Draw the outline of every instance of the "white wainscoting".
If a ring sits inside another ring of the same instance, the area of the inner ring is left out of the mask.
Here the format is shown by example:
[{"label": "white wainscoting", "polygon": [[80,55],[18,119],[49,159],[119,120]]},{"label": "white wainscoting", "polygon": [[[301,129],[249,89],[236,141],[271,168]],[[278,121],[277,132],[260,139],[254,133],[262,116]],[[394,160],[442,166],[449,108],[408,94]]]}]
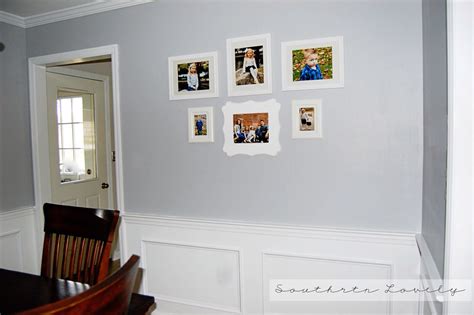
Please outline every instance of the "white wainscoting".
[{"label": "white wainscoting", "polygon": [[35,212],[34,208],[12,210],[5,212],[0,212],[0,268],[22,271],[30,273],[38,273],[37,252],[36,232],[35,223]]},{"label": "white wainscoting", "polygon": [[414,234],[391,233],[287,226],[261,225],[230,222],[210,221],[132,214],[123,215],[124,258],[136,253],[141,256],[141,265],[144,269],[141,291],[146,294],[154,295],[157,300],[157,314],[304,314],[418,314],[418,302],[394,302],[388,296],[386,301],[366,302],[295,302],[271,301],[269,297],[269,280],[274,279],[384,279],[393,280],[407,278],[417,280],[420,276],[420,258]]}]

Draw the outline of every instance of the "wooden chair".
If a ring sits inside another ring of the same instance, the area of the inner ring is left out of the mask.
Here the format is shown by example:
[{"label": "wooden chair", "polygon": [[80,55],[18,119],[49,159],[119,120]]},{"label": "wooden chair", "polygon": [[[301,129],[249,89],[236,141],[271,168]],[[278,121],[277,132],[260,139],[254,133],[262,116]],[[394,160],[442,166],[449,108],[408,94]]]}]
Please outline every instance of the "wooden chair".
[{"label": "wooden chair", "polygon": [[19,313],[17,315],[50,314],[63,314],[67,315],[78,314],[126,314],[128,309],[137,272],[139,264],[139,256],[133,255],[123,267],[118,271],[81,294],[49,304],[45,305]]},{"label": "wooden chair", "polygon": [[119,216],[119,211],[86,208],[45,203],[44,208],[45,223],[44,228],[45,234],[43,248],[41,275],[47,277],[65,279],[94,285],[107,277],[111,248]]}]

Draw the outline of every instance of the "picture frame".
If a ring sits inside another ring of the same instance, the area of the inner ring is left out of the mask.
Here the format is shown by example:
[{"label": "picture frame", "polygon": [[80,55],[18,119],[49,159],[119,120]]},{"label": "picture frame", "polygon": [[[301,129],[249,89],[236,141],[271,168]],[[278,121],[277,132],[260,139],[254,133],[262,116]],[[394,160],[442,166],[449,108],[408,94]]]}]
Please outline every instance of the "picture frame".
[{"label": "picture frame", "polygon": [[292,100],[292,138],[323,138],[322,127],[322,99],[309,99],[307,100]]},{"label": "picture frame", "polygon": [[206,53],[168,57],[169,79],[169,99],[174,100],[193,99],[219,97],[218,64],[218,54],[216,51]]},{"label": "picture frame", "polygon": [[281,44],[282,78],[282,90],[286,91],[291,90],[319,89],[332,88],[340,88],[344,87],[344,57],[343,36],[337,36],[335,37],[319,38],[299,41],[283,42]]},{"label": "picture frame", "polygon": [[227,39],[227,71],[228,93],[229,96],[255,95],[260,94],[272,94],[271,41],[271,34],[253,35],[252,36]]},{"label": "picture frame", "polygon": [[266,154],[274,156],[281,150],[279,139],[280,129],[279,115],[280,105],[274,98],[261,102],[249,101],[241,103],[231,102],[227,102],[222,109],[224,116],[224,122],[223,129],[225,142],[222,150],[229,156],[240,154],[249,155]]},{"label": "picture frame", "polygon": [[198,108],[188,108],[188,139],[189,143],[214,142],[213,113],[213,107],[200,107]]}]

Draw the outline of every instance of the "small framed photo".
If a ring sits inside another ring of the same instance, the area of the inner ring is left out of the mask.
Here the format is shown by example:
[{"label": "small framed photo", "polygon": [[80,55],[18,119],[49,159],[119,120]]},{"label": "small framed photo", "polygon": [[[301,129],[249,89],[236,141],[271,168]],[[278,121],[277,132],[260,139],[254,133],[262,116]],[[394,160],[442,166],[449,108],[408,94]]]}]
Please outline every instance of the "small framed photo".
[{"label": "small framed photo", "polygon": [[282,42],[282,90],[288,90],[320,89],[327,88],[339,88],[344,87],[344,65],[343,42],[343,37],[337,37],[323,38],[299,41],[287,42]]},{"label": "small framed photo", "polygon": [[275,156],[280,150],[279,136],[280,130],[279,117],[280,104],[274,99],[262,102],[249,101],[242,103],[227,102],[222,109],[224,116],[224,124],[223,128],[225,141],[223,149],[229,156],[240,154],[254,155],[259,154],[266,154]]},{"label": "small framed photo", "polygon": [[322,138],[322,101],[319,99],[314,99],[310,100],[294,100],[292,103],[292,138]]},{"label": "small framed photo", "polygon": [[198,108],[188,108],[188,139],[190,143],[205,142],[214,142],[213,119],[213,107],[202,107]]},{"label": "small framed photo", "polygon": [[169,68],[169,96],[170,100],[192,99],[218,97],[218,85],[217,52],[210,52],[208,53],[170,57],[168,58]]},{"label": "small framed photo", "polygon": [[227,63],[228,85],[228,95],[233,96],[263,94],[272,94],[271,52],[271,38],[270,34],[264,34],[255,36],[227,39]]}]

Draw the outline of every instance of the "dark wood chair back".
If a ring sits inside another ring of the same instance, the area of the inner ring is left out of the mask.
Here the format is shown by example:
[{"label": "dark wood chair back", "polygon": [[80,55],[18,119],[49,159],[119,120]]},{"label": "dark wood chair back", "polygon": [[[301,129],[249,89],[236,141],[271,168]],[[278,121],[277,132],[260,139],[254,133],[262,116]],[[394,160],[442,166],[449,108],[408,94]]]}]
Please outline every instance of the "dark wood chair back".
[{"label": "dark wood chair back", "polygon": [[45,305],[19,313],[17,315],[50,314],[63,314],[67,315],[78,314],[126,314],[128,309],[137,272],[139,264],[139,256],[133,255],[123,267],[103,281],[90,288],[90,289],[78,295],[49,304]]},{"label": "dark wood chair back", "polygon": [[119,211],[87,208],[53,204],[45,203],[44,208],[45,222],[44,229],[45,234],[43,248],[41,275],[46,277],[72,280],[93,285],[107,277],[108,273],[109,261],[112,244],[119,217]]}]

